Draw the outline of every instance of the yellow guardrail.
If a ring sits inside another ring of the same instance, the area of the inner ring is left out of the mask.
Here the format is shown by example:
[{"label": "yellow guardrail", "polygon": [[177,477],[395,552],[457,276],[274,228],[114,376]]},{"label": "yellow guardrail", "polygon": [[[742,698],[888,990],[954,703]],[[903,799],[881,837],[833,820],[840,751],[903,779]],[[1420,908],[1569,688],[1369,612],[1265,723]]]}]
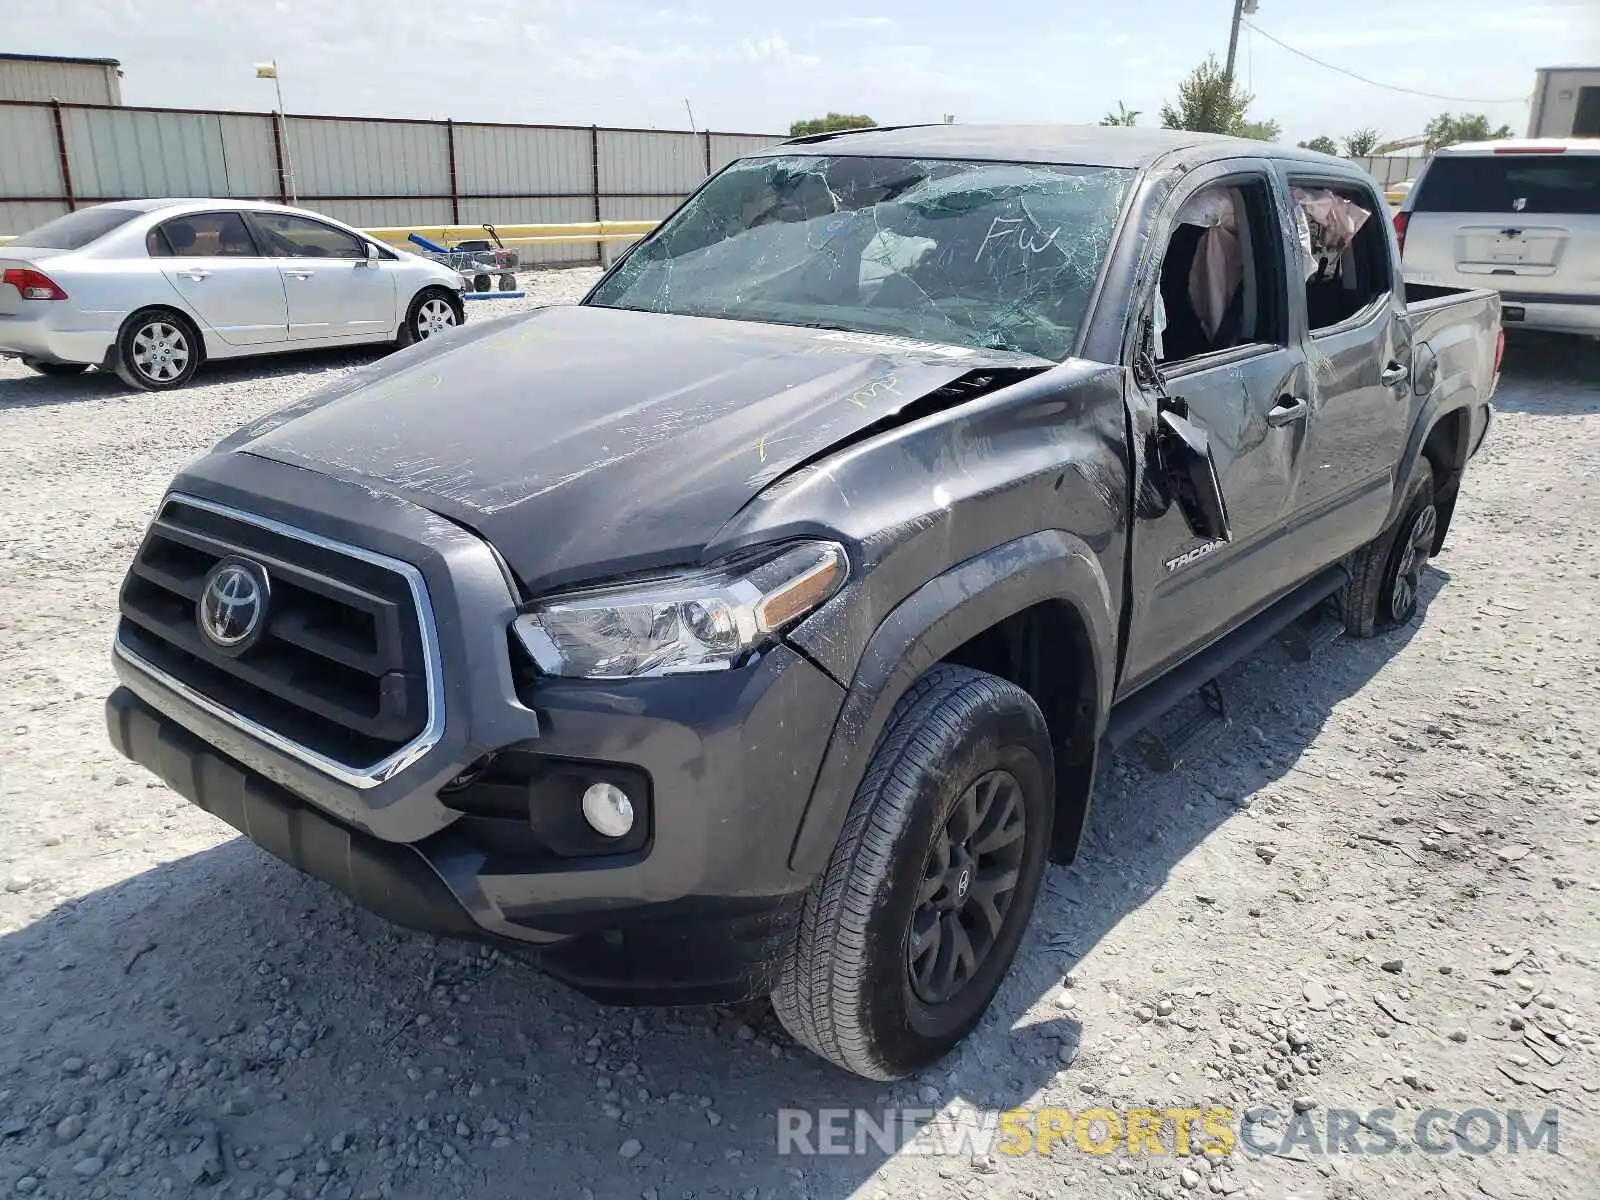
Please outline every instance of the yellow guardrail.
[{"label": "yellow guardrail", "polygon": [[[606,241],[632,241],[654,229],[658,222],[652,220],[614,221],[512,225],[496,225],[495,229],[503,241],[517,244],[548,245]],[[407,240],[413,232],[433,242],[448,244],[463,240],[484,238],[486,234],[482,225],[448,225],[428,227],[387,227],[369,228],[362,231],[377,240],[404,248],[415,246]],[[0,246],[15,241],[15,235],[0,235]]]},{"label": "yellow guardrail", "polygon": [[[506,244],[549,245],[604,241],[635,240],[654,229],[659,222],[651,220],[622,221],[613,220],[595,222],[510,225],[494,225],[495,231]],[[487,235],[483,225],[448,225],[429,227],[389,227],[369,228],[363,231],[378,240],[404,248],[415,246],[407,240],[414,233],[436,243],[449,245],[462,240],[484,239]]]}]

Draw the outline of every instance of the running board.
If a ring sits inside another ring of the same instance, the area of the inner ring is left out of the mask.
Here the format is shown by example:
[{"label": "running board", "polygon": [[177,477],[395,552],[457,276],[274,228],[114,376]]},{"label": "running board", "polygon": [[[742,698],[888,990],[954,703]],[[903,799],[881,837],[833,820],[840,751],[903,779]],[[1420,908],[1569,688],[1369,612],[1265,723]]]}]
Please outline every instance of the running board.
[{"label": "running board", "polygon": [[1340,590],[1349,579],[1343,566],[1332,566],[1290,592],[1240,626],[1112,708],[1103,741],[1112,750],[1130,741],[1164,714],[1198,691],[1207,714],[1198,722],[1190,722],[1181,733],[1186,743],[1177,749],[1163,748],[1155,753],[1162,765],[1155,768],[1171,770],[1213,720],[1227,721],[1226,709],[1215,681],[1220,674],[1249,655]]}]

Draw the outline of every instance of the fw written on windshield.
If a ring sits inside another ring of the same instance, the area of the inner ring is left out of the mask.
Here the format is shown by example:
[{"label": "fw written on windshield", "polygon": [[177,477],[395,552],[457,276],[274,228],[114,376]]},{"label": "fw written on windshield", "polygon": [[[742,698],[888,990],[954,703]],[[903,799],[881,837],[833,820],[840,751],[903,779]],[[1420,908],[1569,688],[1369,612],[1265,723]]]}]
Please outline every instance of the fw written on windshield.
[{"label": "fw written on windshield", "polygon": [[876,157],[791,155],[744,161],[716,176],[598,287],[588,303],[602,306],[900,335],[931,342],[1017,352],[1058,362],[1071,353],[1133,174],[1123,169]]}]

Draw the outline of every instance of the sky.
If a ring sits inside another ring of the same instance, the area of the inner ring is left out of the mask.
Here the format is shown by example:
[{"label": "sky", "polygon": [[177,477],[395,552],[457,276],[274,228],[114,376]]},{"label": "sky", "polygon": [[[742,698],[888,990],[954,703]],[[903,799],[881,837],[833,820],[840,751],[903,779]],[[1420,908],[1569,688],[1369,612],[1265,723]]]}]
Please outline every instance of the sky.
[{"label": "sky", "polygon": [[[456,0],[444,5],[350,0],[0,0],[6,51],[119,58],[125,104],[261,110],[275,106],[271,83],[255,79],[254,63],[276,58],[288,112],[688,129],[690,125],[731,132],[786,132],[790,121],[833,111],[867,114],[882,124],[938,121],[948,114],[961,122],[1093,122],[1122,102],[1150,126],[1184,74],[1211,52],[1225,56],[1233,0],[1126,0],[1118,6],[1045,0],[827,0],[783,6],[721,0]],[[1255,96],[1251,118],[1278,120],[1290,142],[1372,126],[1389,138],[1415,135],[1440,111],[1480,111],[1525,133],[1535,67],[1600,63],[1600,0],[1261,0],[1250,21],[1289,46],[1379,82],[1460,99],[1431,99],[1372,86],[1297,57],[1248,29],[1241,32],[1237,74]]]}]

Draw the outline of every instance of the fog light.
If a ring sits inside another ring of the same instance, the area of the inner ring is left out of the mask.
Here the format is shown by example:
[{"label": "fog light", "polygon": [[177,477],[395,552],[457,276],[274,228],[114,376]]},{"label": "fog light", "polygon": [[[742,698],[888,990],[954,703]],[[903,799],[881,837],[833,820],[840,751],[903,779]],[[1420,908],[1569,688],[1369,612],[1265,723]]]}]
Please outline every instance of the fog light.
[{"label": "fog light", "polygon": [[629,832],[634,822],[634,811],[632,803],[625,792],[610,782],[601,782],[590,785],[585,791],[582,798],[582,812],[587,822],[601,835],[612,838],[620,838]]}]

